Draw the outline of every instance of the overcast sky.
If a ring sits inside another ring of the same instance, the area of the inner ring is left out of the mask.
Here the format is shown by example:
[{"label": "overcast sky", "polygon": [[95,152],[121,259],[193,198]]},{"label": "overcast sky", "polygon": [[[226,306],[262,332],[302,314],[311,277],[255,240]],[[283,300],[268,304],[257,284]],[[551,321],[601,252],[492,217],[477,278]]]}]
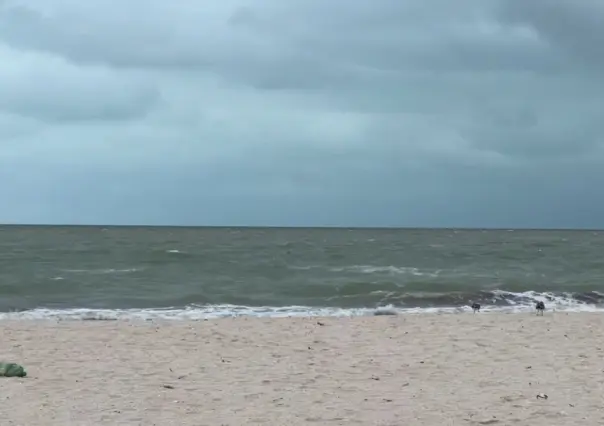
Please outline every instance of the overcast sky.
[{"label": "overcast sky", "polygon": [[604,3],[600,0],[180,0],[0,0],[0,223],[222,225],[577,227],[604,227]]}]

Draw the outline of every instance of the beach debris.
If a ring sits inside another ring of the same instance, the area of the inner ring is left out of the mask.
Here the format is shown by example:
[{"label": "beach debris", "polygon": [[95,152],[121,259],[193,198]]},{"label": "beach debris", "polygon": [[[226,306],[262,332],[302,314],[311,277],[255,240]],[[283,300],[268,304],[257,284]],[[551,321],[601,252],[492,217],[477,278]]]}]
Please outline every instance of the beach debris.
[{"label": "beach debris", "polygon": [[0,376],[5,377],[26,377],[27,373],[24,367],[18,364],[10,362],[0,362]]},{"label": "beach debris", "polygon": [[473,302],[475,303],[472,303],[471,307],[474,313],[479,312],[480,312],[481,306],[479,303]]},{"label": "beach debris", "polygon": [[85,321],[117,321],[118,319],[113,317],[99,316],[87,316],[89,317],[84,317],[80,320]]},{"label": "beach debris", "polygon": [[166,384],[165,384],[161,386],[164,388],[169,389],[175,389],[174,386]]},{"label": "beach debris", "polygon": [[392,399],[388,399],[384,398],[383,401],[386,402],[393,402],[393,400]]},{"label": "beach debris", "polygon": [[543,393],[539,393],[541,394],[537,394],[536,398],[539,399],[543,399],[547,400],[548,399],[548,395]]},{"label": "beach debris", "polygon": [[501,400],[505,402],[513,402],[518,399],[518,397],[513,395],[508,395],[500,397]]},{"label": "beach debris", "polygon": [[537,303],[536,301],[535,307],[537,311],[537,315],[543,315],[545,308],[544,302],[540,301],[538,301]]},{"label": "beach debris", "polygon": [[375,316],[394,316],[398,315],[397,312],[391,309],[387,309],[379,308],[375,310],[373,314]]},{"label": "beach debris", "polygon": [[317,320],[317,324],[320,326],[325,326],[325,323],[318,321]]},{"label": "beach debris", "polygon": [[371,378],[372,380],[379,381],[380,379],[379,377],[372,375]]}]

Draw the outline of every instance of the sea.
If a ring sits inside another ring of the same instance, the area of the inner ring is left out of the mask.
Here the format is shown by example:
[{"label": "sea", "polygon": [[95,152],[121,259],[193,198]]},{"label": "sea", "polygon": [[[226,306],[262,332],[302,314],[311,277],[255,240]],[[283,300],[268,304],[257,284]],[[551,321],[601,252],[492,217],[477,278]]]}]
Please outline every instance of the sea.
[{"label": "sea", "polygon": [[533,311],[535,301],[544,301],[548,311],[604,311],[604,231],[420,229],[251,228],[40,226],[1,226],[0,231],[0,319],[61,319],[65,320],[118,319],[201,319],[236,316],[347,316],[385,314],[457,313],[470,312],[472,302],[481,303],[483,312],[529,313]]}]

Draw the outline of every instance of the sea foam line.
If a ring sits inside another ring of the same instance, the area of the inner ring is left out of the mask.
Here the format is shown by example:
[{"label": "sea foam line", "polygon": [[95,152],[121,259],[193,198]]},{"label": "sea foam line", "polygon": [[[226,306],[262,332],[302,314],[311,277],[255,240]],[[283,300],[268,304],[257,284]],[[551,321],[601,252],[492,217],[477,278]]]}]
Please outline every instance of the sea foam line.
[{"label": "sea foam line", "polygon": [[[246,316],[247,317],[281,318],[288,317],[344,317],[365,316],[385,314],[394,315],[417,314],[455,314],[472,312],[470,305],[455,307],[427,307],[403,308],[391,306],[384,306],[376,308],[356,308],[348,309],[332,307],[325,307],[321,308],[302,306],[272,307],[254,307],[234,305],[206,305],[204,306],[191,306],[183,308],[118,309],[90,309],[86,308],[58,309],[39,308],[17,312],[6,312],[0,313],[0,321],[5,320],[199,320]],[[550,303],[547,305],[547,311],[570,312],[604,312],[604,307],[585,303],[563,304]],[[504,306],[483,305],[480,312],[494,312],[514,314],[531,312],[535,309],[533,304]]]}]

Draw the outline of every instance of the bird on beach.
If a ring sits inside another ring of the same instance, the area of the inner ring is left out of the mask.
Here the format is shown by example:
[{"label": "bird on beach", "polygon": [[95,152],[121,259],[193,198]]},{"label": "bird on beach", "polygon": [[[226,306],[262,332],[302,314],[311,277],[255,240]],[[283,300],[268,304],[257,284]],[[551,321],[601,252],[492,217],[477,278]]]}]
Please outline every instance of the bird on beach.
[{"label": "bird on beach", "polygon": [[474,302],[473,304],[472,302],[471,308],[472,308],[474,313],[479,312],[480,312],[481,305],[478,303]]},{"label": "bird on beach", "polygon": [[537,301],[535,305],[537,311],[537,315],[541,315],[542,316],[544,312],[545,308],[544,302],[540,301]]}]

